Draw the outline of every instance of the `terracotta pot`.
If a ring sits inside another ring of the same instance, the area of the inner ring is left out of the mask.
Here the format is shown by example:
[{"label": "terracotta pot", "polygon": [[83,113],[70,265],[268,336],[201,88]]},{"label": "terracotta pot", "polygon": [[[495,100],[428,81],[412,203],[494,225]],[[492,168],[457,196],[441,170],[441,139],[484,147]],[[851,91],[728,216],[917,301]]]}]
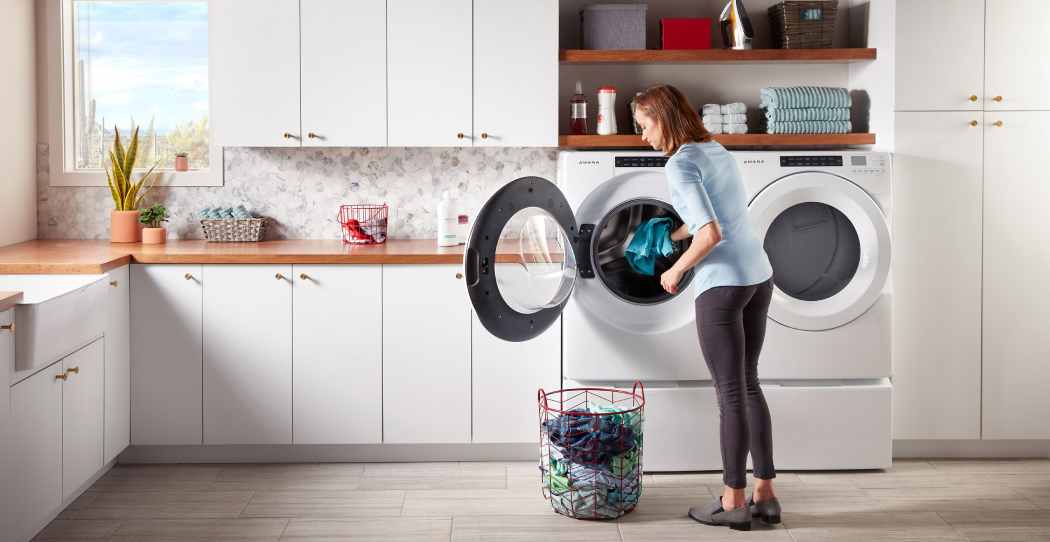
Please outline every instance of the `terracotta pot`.
[{"label": "terracotta pot", "polygon": [[188,171],[188,157],[180,157],[176,156],[175,159],[175,170],[182,172]]},{"label": "terracotta pot", "polygon": [[166,244],[166,229],[162,227],[156,228],[147,228],[142,229],[142,244]]},{"label": "terracotta pot", "polygon": [[114,243],[126,243],[139,242],[143,239],[141,233],[142,227],[138,220],[140,216],[140,212],[136,210],[134,211],[111,211],[111,217],[110,240]]}]

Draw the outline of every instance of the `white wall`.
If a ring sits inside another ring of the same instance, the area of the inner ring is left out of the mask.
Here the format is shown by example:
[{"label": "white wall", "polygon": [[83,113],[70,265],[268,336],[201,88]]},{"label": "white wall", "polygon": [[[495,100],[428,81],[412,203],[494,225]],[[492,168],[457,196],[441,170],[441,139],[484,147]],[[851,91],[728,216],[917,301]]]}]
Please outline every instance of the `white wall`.
[{"label": "white wall", "polygon": [[36,161],[36,77],[35,8],[33,0],[3,0],[0,4],[0,62],[0,97],[0,159],[3,169],[0,173],[0,246],[36,238],[36,200],[35,195]]}]

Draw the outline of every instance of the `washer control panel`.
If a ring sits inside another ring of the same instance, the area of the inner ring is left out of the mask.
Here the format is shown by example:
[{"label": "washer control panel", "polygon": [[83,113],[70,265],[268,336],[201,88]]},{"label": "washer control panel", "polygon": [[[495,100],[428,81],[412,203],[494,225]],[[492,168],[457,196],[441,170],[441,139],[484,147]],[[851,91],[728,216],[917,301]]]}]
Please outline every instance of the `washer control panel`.
[{"label": "washer control panel", "polygon": [[886,174],[888,171],[887,159],[885,155],[877,154],[857,154],[849,156],[850,162],[851,172],[855,174]]},{"label": "washer control panel", "polygon": [[843,164],[843,155],[814,155],[810,156],[802,155],[788,155],[780,157],[780,163],[781,167],[841,167]]},{"label": "washer control panel", "polygon": [[615,159],[615,167],[645,167],[649,168],[658,167],[665,167],[669,158],[662,156],[617,156]]}]

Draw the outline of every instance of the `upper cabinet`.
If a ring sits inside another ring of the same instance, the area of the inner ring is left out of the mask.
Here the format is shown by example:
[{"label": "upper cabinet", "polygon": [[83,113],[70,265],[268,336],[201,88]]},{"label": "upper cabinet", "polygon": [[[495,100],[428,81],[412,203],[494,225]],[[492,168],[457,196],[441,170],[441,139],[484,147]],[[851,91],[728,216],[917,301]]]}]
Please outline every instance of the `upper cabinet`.
[{"label": "upper cabinet", "polygon": [[895,107],[897,111],[982,110],[984,106],[984,16],[985,0],[898,0],[896,10],[896,96]]},{"label": "upper cabinet", "polygon": [[986,11],[985,110],[1050,110],[1050,36],[1035,29],[1027,31],[1019,28],[1019,21],[1045,21],[1050,15],[1050,3],[1045,0],[988,0]]}]

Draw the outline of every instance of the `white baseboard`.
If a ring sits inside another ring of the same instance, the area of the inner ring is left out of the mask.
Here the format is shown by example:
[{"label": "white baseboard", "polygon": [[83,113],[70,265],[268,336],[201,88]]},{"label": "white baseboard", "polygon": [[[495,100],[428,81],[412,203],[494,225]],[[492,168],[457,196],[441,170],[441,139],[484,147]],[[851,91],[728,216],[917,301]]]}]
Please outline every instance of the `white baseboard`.
[{"label": "white baseboard", "polygon": [[346,445],[236,445],[132,446],[121,452],[116,461],[122,464],[145,463],[280,463],[303,462],[414,462],[449,461],[539,461],[539,447],[537,443],[516,443],[512,444],[368,444]]},{"label": "white baseboard", "polygon": [[893,458],[1050,458],[1050,440],[893,440]]}]

